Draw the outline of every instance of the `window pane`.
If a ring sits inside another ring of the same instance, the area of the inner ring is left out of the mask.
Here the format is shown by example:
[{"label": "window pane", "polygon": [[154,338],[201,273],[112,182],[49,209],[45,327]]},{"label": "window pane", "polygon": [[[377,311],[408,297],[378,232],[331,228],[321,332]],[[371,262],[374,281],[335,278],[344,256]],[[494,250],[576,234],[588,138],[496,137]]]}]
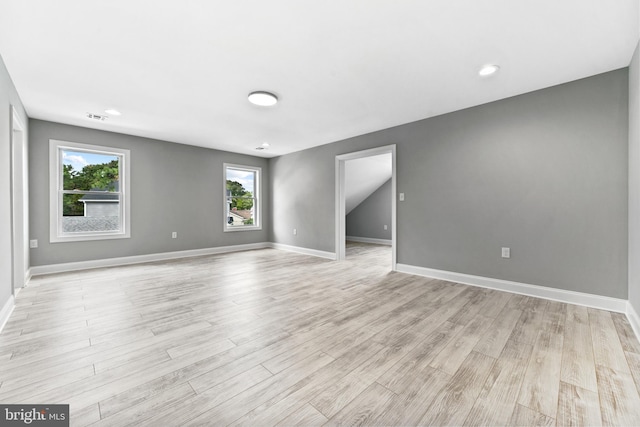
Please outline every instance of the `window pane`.
[{"label": "window pane", "polygon": [[63,175],[63,190],[79,190],[88,191],[92,190],[113,191],[119,191],[119,168],[120,162],[119,156],[113,155],[88,152],[76,150],[62,149]]},{"label": "window pane", "polygon": [[243,230],[261,229],[261,219],[259,194],[260,190],[260,175],[261,169],[257,167],[224,164],[225,192],[225,202],[224,231],[245,229]]},{"label": "window pane", "polygon": [[227,199],[227,225],[230,227],[240,226],[255,225],[254,211],[253,207],[255,204],[255,199],[251,198],[229,197]]},{"label": "window pane", "polygon": [[226,174],[227,184],[227,190],[231,192],[230,196],[245,196],[252,197],[255,193],[255,177],[256,173],[255,171],[234,169],[232,168],[227,168]]},{"label": "window pane", "polygon": [[118,231],[120,230],[120,198],[119,194],[112,194],[106,192],[102,193],[76,194],[63,194],[63,206],[62,231],[66,233],[76,233]]}]

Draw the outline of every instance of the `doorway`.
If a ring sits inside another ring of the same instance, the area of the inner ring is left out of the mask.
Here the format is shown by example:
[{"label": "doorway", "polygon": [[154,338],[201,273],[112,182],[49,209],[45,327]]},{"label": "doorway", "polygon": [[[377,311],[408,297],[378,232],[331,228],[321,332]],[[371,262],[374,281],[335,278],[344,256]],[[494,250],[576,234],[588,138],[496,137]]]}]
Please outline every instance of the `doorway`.
[{"label": "doorway", "polygon": [[389,225],[391,229],[391,270],[395,272],[397,263],[396,240],[396,144],[336,156],[336,204],[335,220],[336,228],[335,244],[336,250],[336,258],[338,261],[346,259],[346,230],[347,196],[346,186],[347,176],[347,162],[359,159],[371,158],[387,154],[391,155],[391,220]]},{"label": "doorway", "polygon": [[28,206],[28,154],[25,128],[15,109],[12,106],[11,139],[11,207],[12,229],[12,294],[15,296],[28,280],[29,257]]}]

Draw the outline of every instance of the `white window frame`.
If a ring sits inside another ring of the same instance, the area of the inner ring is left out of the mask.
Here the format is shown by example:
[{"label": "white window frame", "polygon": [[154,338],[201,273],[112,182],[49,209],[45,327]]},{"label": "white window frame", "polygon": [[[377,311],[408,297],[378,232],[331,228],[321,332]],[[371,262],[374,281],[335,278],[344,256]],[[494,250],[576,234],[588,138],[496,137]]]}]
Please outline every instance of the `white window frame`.
[{"label": "white window frame", "polygon": [[[262,229],[262,209],[261,205],[262,199],[261,173],[262,169],[260,167],[225,163],[224,162],[223,167],[223,226],[224,232],[249,231]],[[254,193],[255,200],[253,209],[254,209],[254,225],[230,226],[229,227],[227,213],[227,189],[226,185],[228,169],[233,169],[255,172]]]},{"label": "white window frame", "polygon": [[[50,216],[50,243],[130,238],[130,150],[125,149],[72,142],[56,140],[51,139],[49,150]],[[120,215],[121,229],[116,231],[83,232],[65,233],[62,228],[63,206],[63,167],[62,150],[79,150],[98,154],[113,155],[120,157],[119,167]]]}]

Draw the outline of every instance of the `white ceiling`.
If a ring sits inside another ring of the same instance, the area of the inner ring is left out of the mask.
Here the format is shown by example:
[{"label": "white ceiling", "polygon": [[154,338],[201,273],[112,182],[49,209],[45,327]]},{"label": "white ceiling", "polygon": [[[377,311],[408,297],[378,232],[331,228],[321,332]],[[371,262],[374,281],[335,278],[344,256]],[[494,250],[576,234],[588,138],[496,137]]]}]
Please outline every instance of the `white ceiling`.
[{"label": "white ceiling", "polygon": [[[113,0],[102,2],[82,0],[5,0],[0,3],[0,51],[30,117],[242,153],[272,157],[628,66],[639,35],[639,0],[320,0],[225,1],[199,0]],[[275,107],[259,108],[248,103],[246,97],[253,90],[274,91],[281,99]],[[124,113],[103,123],[84,118],[87,112],[103,114],[106,108],[115,108]],[[489,78],[479,78],[478,69],[487,62],[501,65],[500,73]],[[267,151],[254,150],[264,142],[272,144]]]},{"label": "white ceiling", "polygon": [[[392,177],[392,153],[378,155],[345,161],[345,213],[348,214],[356,207],[364,201],[380,187]],[[388,203],[391,204],[391,198]]]}]

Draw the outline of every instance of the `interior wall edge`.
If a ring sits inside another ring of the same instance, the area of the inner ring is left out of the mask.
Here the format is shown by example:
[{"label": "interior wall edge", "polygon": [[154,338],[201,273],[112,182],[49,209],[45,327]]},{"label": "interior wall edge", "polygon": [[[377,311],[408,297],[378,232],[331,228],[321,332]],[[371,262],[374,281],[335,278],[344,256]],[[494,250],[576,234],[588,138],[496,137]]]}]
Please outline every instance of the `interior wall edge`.
[{"label": "interior wall edge", "polygon": [[640,264],[638,260],[640,253],[640,117],[640,41],[635,50],[629,66],[629,103],[628,107],[629,119],[628,148],[628,266],[628,296],[627,317],[636,334],[640,338],[640,319],[637,314],[640,309]]}]

